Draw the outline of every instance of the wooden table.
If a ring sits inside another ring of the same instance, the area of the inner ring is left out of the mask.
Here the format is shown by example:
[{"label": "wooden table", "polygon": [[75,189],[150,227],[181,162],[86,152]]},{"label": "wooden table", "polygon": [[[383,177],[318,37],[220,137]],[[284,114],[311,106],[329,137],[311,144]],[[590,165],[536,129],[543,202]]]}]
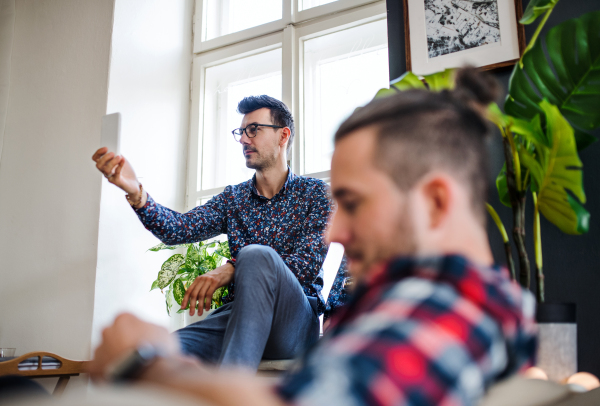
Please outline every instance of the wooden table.
[{"label": "wooden table", "polygon": [[[0,376],[11,375],[16,375],[31,378],[54,377],[58,377],[59,379],[53,392],[53,395],[60,395],[64,390],[71,376],[76,376],[86,371],[86,367],[89,361],[75,361],[66,359],[52,353],[44,352],[31,352],[4,362],[0,362]],[[37,358],[37,360],[28,360],[31,358]]]}]

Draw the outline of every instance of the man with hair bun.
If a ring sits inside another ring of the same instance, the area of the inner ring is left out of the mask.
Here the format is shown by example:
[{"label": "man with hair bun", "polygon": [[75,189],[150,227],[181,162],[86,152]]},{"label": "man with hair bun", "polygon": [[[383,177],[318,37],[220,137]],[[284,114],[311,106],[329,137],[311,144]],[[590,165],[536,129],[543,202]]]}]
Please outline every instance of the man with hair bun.
[{"label": "man with hair bun", "polygon": [[[144,226],[164,243],[171,245],[201,241],[226,233],[232,258],[225,264],[196,278],[186,290],[181,309],[189,308],[189,315],[209,310],[214,291],[227,285],[229,294],[224,298],[225,304],[207,317],[176,332],[183,353],[192,355],[207,363],[228,366],[242,366],[255,371],[262,359],[290,359],[317,340],[319,335],[319,316],[328,310],[321,292],[323,285],[323,263],[329,247],[322,237],[332,209],[328,186],[322,180],[294,175],[286,163],[295,133],[293,117],[284,103],[268,95],[245,97],[238,105],[238,113],[243,114],[241,126],[225,136],[233,136],[241,145],[247,167],[257,170],[254,177],[246,182],[230,186],[203,205],[182,214],[159,205],[147,194],[126,159],[102,148],[93,155],[97,168],[114,184],[127,192],[127,198]],[[329,297],[339,297],[345,270],[341,266]]]},{"label": "man with hair bun", "polygon": [[[163,358],[141,371],[141,379],[179,389],[218,405],[476,405],[490,385],[532,365],[535,348],[534,298],[513,281],[506,269],[494,265],[487,237],[484,210],[488,161],[484,142],[489,128],[479,113],[497,95],[488,75],[468,68],[457,73],[455,91],[439,93],[415,90],[376,100],[359,109],[342,124],[336,134],[331,173],[331,188],[337,207],[327,237],[344,245],[349,269],[356,286],[348,304],[333,316],[331,326],[322,339],[303,357],[299,366],[275,387],[257,384],[253,377],[223,372],[214,374],[204,367],[179,357],[174,349],[171,356]],[[110,339],[125,334],[165,348],[169,345],[168,335],[162,330],[126,315],[107,331],[107,342],[98,348],[93,366],[93,375],[100,378],[115,354],[127,353],[127,345],[112,345]],[[172,375],[167,372],[185,367],[187,371]]]}]

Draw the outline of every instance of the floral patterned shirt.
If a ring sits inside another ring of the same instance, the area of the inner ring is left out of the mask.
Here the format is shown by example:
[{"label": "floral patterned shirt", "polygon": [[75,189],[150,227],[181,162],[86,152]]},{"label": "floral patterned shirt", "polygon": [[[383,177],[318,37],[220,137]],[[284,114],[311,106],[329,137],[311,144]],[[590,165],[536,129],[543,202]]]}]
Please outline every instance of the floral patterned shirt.
[{"label": "floral patterned shirt", "polygon": [[[217,195],[203,205],[199,206],[184,214],[179,213],[158,204],[148,195],[148,202],[136,212],[144,226],[165,244],[171,245],[201,241],[223,234],[227,234],[231,254],[234,259],[242,248],[251,244],[259,244],[272,247],[281,257],[284,262],[297,278],[307,296],[317,298],[319,315],[327,309],[321,293],[323,285],[323,272],[322,265],[329,249],[322,237],[332,211],[332,204],[329,194],[328,186],[321,180],[295,175],[288,169],[288,176],[282,189],[271,199],[261,196],[255,186],[255,178],[233,186],[227,186],[223,192]],[[229,287],[229,295],[224,298],[224,302],[232,302],[235,294],[235,287],[232,283]],[[345,270],[341,267],[336,276],[337,286],[342,287],[343,283],[337,280],[345,278]],[[341,295],[332,288],[330,298],[336,298]]]},{"label": "floral patterned shirt", "polygon": [[276,388],[276,392],[290,404],[311,406],[416,405],[476,406],[487,388],[493,383],[532,365],[536,347],[535,300],[530,293],[511,280],[507,269],[476,266],[462,257],[453,255],[420,259],[400,258],[373,270],[372,276],[366,284],[357,287],[346,306],[336,313],[326,334],[305,356],[300,367],[293,372]]}]

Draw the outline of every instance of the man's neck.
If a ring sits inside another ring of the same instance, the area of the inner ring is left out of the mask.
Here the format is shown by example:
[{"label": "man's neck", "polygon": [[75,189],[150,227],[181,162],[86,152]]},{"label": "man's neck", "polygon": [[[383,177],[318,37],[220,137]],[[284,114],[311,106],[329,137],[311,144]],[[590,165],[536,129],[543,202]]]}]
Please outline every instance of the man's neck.
[{"label": "man's neck", "polygon": [[473,221],[464,221],[449,229],[452,231],[440,236],[431,244],[421,244],[421,247],[417,250],[416,255],[420,257],[457,254],[464,257],[472,263],[483,266],[491,266],[495,263],[485,228]]},{"label": "man's neck", "polygon": [[288,168],[285,162],[279,162],[279,163],[271,167],[261,170],[256,170],[256,187],[260,195],[270,199],[278,193],[284,185],[288,175]]}]

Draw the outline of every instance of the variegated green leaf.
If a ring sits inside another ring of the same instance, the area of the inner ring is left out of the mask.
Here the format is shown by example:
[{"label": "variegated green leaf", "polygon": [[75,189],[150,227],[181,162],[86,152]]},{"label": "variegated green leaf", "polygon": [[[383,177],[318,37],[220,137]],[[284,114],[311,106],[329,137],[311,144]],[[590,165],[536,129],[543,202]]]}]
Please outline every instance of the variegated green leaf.
[{"label": "variegated green leaf", "polygon": [[229,259],[231,259],[231,253],[230,253],[228,241],[219,244],[219,246],[215,252],[222,257]]},{"label": "variegated green leaf", "polygon": [[157,245],[148,249],[149,251],[156,252],[163,250],[174,250],[181,247],[185,246],[185,244],[181,245],[167,245],[163,243],[161,243]]},{"label": "variegated green leaf", "polygon": [[175,254],[164,262],[158,274],[158,288],[163,289],[168,286],[175,277],[181,265],[185,264],[185,259],[183,255],[179,254]]},{"label": "variegated green leaf", "polygon": [[173,287],[172,288],[173,292],[173,296],[177,304],[181,305],[186,291],[181,279],[175,279],[173,283]]}]

